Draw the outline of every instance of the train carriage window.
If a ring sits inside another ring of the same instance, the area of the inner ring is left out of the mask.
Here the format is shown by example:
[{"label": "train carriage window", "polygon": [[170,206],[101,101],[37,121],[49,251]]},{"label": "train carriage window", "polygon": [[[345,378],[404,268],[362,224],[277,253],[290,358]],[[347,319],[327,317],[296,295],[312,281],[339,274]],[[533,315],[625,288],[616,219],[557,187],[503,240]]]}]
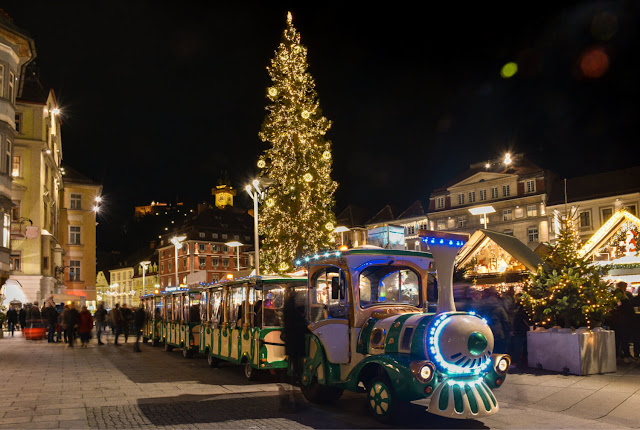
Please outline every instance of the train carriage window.
[{"label": "train carriage window", "polygon": [[240,327],[242,326],[242,321],[244,317],[244,303],[246,296],[246,290],[243,284],[240,286],[230,288],[229,293],[230,297],[229,304],[229,323],[231,328]]},{"label": "train carriage window", "polygon": [[379,304],[403,304],[420,307],[420,277],[410,268],[386,265],[377,265],[368,267],[362,271],[359,277],[359,298],[361,307],[367,307]]},{"label": "train carriage window", "polygon": [[189,323],[201,323],[200,314],[201,293],[199,292],[189,292]]},{"label": "train carriage window", "polygon": [[263,299],[263,291],[255,289],[255,286],[251,286],[249,290],[249,321],[252,327],[261,327],[261,322]]},{"label": "train carriage window", "polygon": [[178,294],[174,294],[176,295],[173,295],[173,303],[172,316],[174,321],[181,321],[182,307],[181,305],[182,301],[182,296]]},{"label": "train carriage window", "polygon": [[347,314],[346,309],[346,275],[337,267],[329,267],[320,271],[314,276],[310,292],[309,322],[317,322],[325,319],[334,318],[346,318]]},{"label": "train carriage window", "polygon": [[285,288],[279,285],[271,286],[263,291],[262,311],[262,327],[277,326],[282,326],[282,311],[284,304]]},{"label": "train carriage window", "polygon": [[180,295],[182,300],[182,310],[181,321],[185,322],[189,322],[190,310],[190,296],[188,293],[184,293]]},{"label": "train carriage window", "polygon": [[217,289],[215,290],[210,290],[208,294],[209,298],[209,314],[208,319],[215,329],[222,321],[222,311],[223,307],[222,305],[223,289]]},{"label": "train carriage window", "polygon": [[201,294],[200,301],[200,307],[199,305],[200,313],[200,321],[205,322],[209,321],[209,316],[210,312],[209,307],[208,292],[204,290]]}]

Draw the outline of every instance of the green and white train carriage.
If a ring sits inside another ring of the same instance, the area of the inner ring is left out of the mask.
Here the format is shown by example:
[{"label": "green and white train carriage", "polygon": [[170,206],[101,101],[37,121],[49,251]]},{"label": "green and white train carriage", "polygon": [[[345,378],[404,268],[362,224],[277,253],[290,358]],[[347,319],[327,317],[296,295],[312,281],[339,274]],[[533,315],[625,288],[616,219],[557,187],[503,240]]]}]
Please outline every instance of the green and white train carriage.
[{"label": "green and white train carriage", "polygon": [[200,312],[201,291],[192,289],[182,289],[175,291],[162,294],[161,309],[162,324],[161,339],[164,342],[165,350],[170,351],[176,348],[181,348],[185,357],[189,358],[199,350],[201,325]]},{"label": "green and white train carriage", "polygon": [[160,342],[162,338],[162,330],[163,322],[161,316],[162,298],[162,294],[151,294],[142,296],[140,301],[145,313],[145,322],[143,328],[143,342],[145,343],[151,340],[153,345],[157,346]]},{"label": "green and white train carriage", "polygon": [[210,366],[215,367],[221,360],[242,365],[246,379],[253,380],[258,370],[286,369],[288,365],[285,354],[284,343],[281,338],[282,330],[282,310],[287,290],[293,289],[306,290],[306,277],[273,276],[261,276],[218,283],[202,287],[201,312],[202,327],[199,351],[206,356]]}]

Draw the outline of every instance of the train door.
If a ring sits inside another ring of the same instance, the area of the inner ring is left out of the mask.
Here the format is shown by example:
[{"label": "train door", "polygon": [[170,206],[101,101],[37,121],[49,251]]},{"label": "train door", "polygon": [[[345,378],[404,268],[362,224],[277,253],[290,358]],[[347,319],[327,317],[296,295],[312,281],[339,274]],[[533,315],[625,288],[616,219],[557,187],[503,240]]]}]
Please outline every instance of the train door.
[{"label": "train door", "polygon": [[320,339],[326,352],[328,361],[335,364],[348,364],[350,357],[349,326],[349,307],[347,285],[345,273],[338,267],[330,266],[321,268],[311,275],[309,286],[309,295],[308,299],[309,305],[308,312],[311,331]]},{"label": "train door", "polygon": [[229,291],[228,310],[229,308],[228,319],[229,327],[231,335],[228,341],[229,346],[228,355],[231,360],[239,360],[239,351],[240,343],[239,341],[242,334],[245,316],[247,306],[245,302],[247,302],[248,284],[244,283],[245,284],[237,284],[230,286]]},{"label": "train door", "polygon": [[188,313],[188,318],[189,336],[188,340],[189,344],[192,349],[200,344],[201,324],[201,315],[200,311],[202,293],[195,291],[188,293],[188,306],[189,304]]},{"label": "train door", "polygon": [[224,320],[223,305],[223,289],[220,287],[219,287],[208,290],[208,329],[210,328],[211,332],[209,337],[210,341],[210,351],[216,355],[221,355],[221,332],[220,327]]}]

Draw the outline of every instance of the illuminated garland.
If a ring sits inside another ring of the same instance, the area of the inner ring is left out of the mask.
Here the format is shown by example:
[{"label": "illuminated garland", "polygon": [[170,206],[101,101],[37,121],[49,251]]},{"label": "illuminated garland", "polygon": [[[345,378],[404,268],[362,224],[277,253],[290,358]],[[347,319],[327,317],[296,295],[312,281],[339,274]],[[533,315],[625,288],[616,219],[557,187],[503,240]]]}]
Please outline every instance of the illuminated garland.
[{"label": "illuminated garland", "polygon": [[261,176],[272,180],[265,203],[261,209],[259,219],[259,232],[263,239],[261,247],[261,264],[266,272],[284,273],[290,270],[292,261],[304,254],[317,252],[321,249],[331,248],[334,241],[335,217],[332,211],[337,183],[331,179],[332,164],[331,143],[323,138],[331,125],[330,121],[322,115],[313,78],[307,71],[307,50],[300,42],[300,35],[292,25],[292,17],[289,12],[282,40],[268,69],[272,84],[267,90],[267,114],[259,134],[260,138],[271,145],[259,159],[258,166],[261,170]]}]

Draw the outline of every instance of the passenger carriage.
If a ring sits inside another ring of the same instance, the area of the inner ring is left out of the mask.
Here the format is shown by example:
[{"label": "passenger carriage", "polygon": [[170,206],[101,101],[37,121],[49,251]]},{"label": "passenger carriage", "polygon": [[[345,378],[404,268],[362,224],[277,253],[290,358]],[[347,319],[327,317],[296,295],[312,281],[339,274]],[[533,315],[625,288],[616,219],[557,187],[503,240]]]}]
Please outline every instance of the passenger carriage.
[{"label": "passenger carriage", "polygon": [[[490,415],[498,411],[498,405],[491,389],[500,386],[504,380],[511,360],[505,354],[493,354],[493,335],[485,320],[473,313],[455,312],[451,290],[451,276],[455,254],[463,242],[460,237],[433,232],[438,242],[430,242],[431,250],[439,252],[438,270],[439,296],[438,313],[429,312],[426,299],[428,273],[433,262],[433,254],[426,252],[389,250],[372,247],[350,249],[346,251],[321,253],[296,261],[297,265],[308,269],[308,285],[295,300],[305,304],[310,333],[306,335],[306,356],[299,376],[302,393],[311,402],[325,402],[339,398],[344,390],[366,392],[369,411],[380,421],[390,421],[406,402],[431,397],[429,412],[455,418],[471,418]],[[439,247],[453,248],[440,252]]]},{"label": "passenger carriage", "polygon": [[221,360],[243,365],[244,375],[249,380],[254,379],[258,370],[286,369],[288,365],[285,354],[284,343],[281,337],[282,331],[282,309],[287,291],[293,289],[306,290],[306,277],[274,276],[263,276],[236,280],[208,285],[202,289],[201,306],[202,333],[199,349],[206,357],[210,366],[215,367]]},{"label": "passenger carriage", "polygon": [[200,342],[200,307],[201,291],[193,289],[182,289],[172,292],[164,293],[161,302],[162,331],[161,336],[166,351],[170,351],[176,348],[181,348],[185,357],[190,358],[198,349]]},{"label": "passenger carriage", "polygon": [[162,337],[162,328],[163,322],[161,317],[162,295],[158,294],[150,294],[141,297],[141,304],[145,312],[145,320],[143,328],[143,342],[146,343],[151,339],[153,346],[157,346],[160,342]]}]

